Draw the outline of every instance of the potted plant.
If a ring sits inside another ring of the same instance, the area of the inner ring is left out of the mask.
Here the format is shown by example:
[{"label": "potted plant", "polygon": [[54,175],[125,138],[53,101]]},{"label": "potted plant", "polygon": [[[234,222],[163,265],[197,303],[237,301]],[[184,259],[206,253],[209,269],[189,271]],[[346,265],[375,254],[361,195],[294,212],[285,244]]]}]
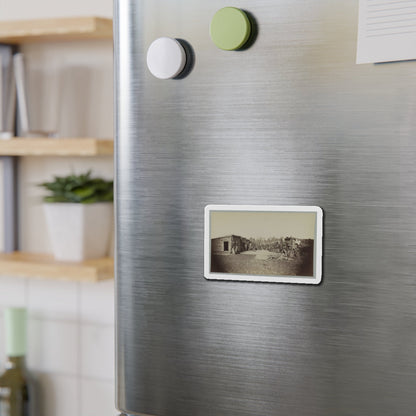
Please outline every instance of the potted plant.
[{"label": "potted plant", "polygon": [[51,241],[53,253],[56,260],[77,262],[89,259],[103,257],[108,254],[113,222],[113,181],[108,181],[101,178],[93,178],[90,170],[86,173],[79,175],[71,175],[64,177],[55,176],[53,182],[42,182],[39,186],[46,188],[51,193],[43,198],[47,225]]}]

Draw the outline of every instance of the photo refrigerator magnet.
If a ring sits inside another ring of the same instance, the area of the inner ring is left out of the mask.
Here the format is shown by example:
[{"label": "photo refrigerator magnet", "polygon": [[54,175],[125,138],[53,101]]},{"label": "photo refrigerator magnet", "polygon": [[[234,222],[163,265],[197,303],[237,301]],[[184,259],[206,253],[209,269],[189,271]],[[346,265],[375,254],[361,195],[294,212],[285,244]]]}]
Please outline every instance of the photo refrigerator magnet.
[{"label": "photo refrigerator magnet", "polygon": [[323,212],[320,207],[312,206],[253,206],[231,205],[210,205],[205,208],[205,233],[204,276],[210,280],[223,280],[307,284],[320,284],[322,277],[322,234]]}]

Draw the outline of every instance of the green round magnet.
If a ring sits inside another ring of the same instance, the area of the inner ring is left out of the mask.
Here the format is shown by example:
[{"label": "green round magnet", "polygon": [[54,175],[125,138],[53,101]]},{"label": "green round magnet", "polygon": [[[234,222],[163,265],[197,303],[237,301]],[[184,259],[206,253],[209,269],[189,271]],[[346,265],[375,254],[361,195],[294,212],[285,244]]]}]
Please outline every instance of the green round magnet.
[{"label": "green round magnet", "polygon": [[213,41],[218,48],[229,51],[241,49],[245,45],[249,38],[251,33],[251,23],[246,13],[240,9],[232,7],[226,7],[219,10],[213,17],[210,28],[210,35]]}]

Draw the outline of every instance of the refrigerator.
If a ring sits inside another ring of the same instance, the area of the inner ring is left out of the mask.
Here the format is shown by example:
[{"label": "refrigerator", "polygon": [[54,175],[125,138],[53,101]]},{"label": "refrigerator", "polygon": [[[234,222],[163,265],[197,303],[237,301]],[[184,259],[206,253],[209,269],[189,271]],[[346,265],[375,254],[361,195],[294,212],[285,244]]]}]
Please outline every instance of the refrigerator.
[{"label": "refrigerator", "polygon": [[[416,412],[416,62],[356,65],[358,6],[357,0],[232,0],[115,0],[114,17],[115,72],[116,252],[116,406],[123,415],[180,416],[414,416]],[[296,264],[306,247],[312,247],[312,269],[297,280],[298,272],[230,271],[225,264]],[[289,214],[295,231],[303,214],[312,214],[314,234],[283,232],[268,216]],[[260,217],[274,230],[272,235],[246,231],[252,223],[260,224]],[[213,231],[214,215],[224,215],[221,232]],[[230,229],[239,214],[241,228]],[[223,264],[214,271],[214,258]]]}]

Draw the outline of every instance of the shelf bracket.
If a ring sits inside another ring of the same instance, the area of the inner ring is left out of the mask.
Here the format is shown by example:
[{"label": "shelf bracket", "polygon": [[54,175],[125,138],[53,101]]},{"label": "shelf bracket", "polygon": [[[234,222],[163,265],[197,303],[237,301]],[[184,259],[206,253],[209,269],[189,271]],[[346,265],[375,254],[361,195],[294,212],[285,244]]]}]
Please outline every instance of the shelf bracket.
[{"label": "shelf bracket", "polygon": [[11,156],[1,156],[0,160],[3,166],[3,212],[4,220],[3,218],[4,228],[4,252],[9,253],[18,250],[19,241],[18,240],[18,177],[18,158]]}]

